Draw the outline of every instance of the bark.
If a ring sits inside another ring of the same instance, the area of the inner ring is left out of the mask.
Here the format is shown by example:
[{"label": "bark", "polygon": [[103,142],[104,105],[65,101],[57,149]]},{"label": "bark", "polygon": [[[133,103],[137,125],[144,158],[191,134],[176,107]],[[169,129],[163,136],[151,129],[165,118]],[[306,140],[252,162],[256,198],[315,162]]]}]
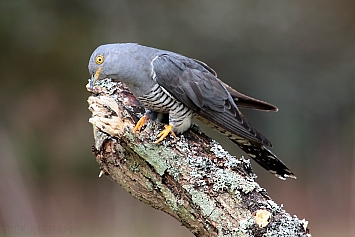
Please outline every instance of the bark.
[{"label": "bark", "polygon": [[92,116],[89,121],[93,126],[95,144],[92,149],[100,168],[101,172],[120,185],[134,197],[156,209],[164,211],[176,219],[196,236],[308,236],[307,222],[287,213],[270,198],[265,189],[261,188],[256,181],[248,159],[242,157],[238,159],[227,152],[216,142],[202,133],[195,125],[186,132],[176,137],[167,137],[162,143],[154,144],[157,134],[164,128],[163,124],[148,121],[141,131],[133,134],[132,130],[135,124],[144,113],[144,109],[126,87],[122,84],[105,79],[93,89],[88,89],[92,94],[88,100],[89,106]]}]

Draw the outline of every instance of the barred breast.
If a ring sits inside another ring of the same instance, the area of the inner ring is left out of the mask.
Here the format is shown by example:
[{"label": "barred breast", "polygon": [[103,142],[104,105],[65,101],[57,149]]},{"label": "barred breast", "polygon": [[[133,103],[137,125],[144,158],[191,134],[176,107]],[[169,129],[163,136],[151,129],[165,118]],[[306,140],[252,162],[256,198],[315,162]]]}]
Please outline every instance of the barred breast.
[{"label": "barred breast", "polygon": [[143,105],[146,108],[155,112],[169,114],[169,124],[173,125],[173,131],[179,133],[186,131],[190,127],[193,114],[193,111],[186,106],[184,104],[177,100],[168,92],[158,84],[155,84],[149,93],[146,94],[137,98]]}]

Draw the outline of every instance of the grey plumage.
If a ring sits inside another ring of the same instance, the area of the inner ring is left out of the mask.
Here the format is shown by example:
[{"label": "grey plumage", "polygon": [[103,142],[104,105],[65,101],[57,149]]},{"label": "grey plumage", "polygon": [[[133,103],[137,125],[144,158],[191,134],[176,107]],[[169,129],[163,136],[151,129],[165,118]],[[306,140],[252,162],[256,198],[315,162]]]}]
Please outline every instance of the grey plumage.
[{"label": "grey plumage", "polygon": [[250,125],[238,109],[240,107],[271,111],[277,111],[276,107],[270,104],[244,95],[238,92],[218,79],[216,72],[204,63],[175,53],[130,43],[124,44],[111,44],[99,46],[92,54],[89,63],[89,71],[92,76],[91,83],[104,78],[109,78],[125,83],[145,108],[157,113],[169,115],[169,123],[175,132],[182,133],[190,127],[192,117],[196,117],[211,127],[224,134],[263,167],[281,178],[295,177],[291,171],[272,153],[265,146],[272,147],[271,142],[263,135]]}]

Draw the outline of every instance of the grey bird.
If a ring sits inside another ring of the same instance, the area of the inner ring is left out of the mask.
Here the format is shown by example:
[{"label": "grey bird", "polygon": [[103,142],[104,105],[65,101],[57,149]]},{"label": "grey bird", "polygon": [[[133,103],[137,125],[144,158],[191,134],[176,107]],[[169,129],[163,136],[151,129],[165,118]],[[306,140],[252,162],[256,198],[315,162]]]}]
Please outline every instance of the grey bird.
[{"label": "grey bird", "polygon": [[158,136],[157,143],[161,141],[170,133],[175,136],[174,132],[181,133],[189,129],[193,116],[226,136],[237,145],[261,166],[281,179],[289,177],[296,178],[294,174],[267,148],[272,146],[271,142],[263,135],[249,124],[238,108],[239,107],[270,111],[278,111],[276,107],[266,102],[249,97],[235,90],[220,80],[215,71],[203,62],[172,52],[144,46],[133,43],[120,43],[118,44],[108,44],[99,46],[91,55],[88,67],[91,77],[89,87],[93,87],[96,81],[108,78],[125,83],[130,90],[146,109],[146,113],[137,124],[134,131],[140,130],[147,118],[160,120],[158,119],[168,115],[169,123]]}]

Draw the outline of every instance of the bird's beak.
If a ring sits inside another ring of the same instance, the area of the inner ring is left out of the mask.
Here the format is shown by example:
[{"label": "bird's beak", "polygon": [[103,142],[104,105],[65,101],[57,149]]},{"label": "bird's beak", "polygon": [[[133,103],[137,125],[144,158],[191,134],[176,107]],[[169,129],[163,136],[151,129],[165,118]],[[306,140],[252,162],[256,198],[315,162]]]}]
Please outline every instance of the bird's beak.
[{"label": "bird's beak", "polygon": [[99,77],[101,69],[103,68],[101,67],[99,67],[96,71],[94,75],[91,76],[90,83],[90,88],[92,89],[94,86]]}]

